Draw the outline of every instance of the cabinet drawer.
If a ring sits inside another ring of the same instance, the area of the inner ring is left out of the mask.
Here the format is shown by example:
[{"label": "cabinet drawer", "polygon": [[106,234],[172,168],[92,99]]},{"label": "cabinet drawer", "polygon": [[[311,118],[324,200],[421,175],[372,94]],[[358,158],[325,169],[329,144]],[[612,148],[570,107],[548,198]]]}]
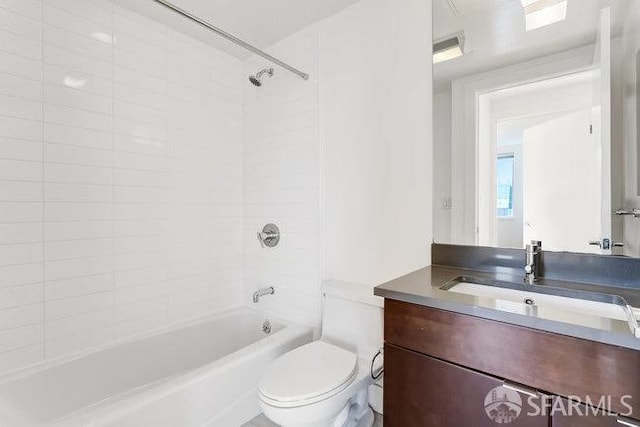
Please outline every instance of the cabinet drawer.
[{"label": "cabinet drawer", "polygon": [[[385,343],[385,374],[384,423],[385,427],[447,427],[451,426],[478,427],[495,427],[497,423],[509,421],[509,425],[516,427],[546,427],[550,424],[548,416],[530,416],[526,413],[534,413],[534,409],[528,405],[526,396],[502,387],[502,380]],[[513,393],[518,397],[514,398]]]},{"label": "cabinet drawer", "polygon": [[607,413],[601,410],[599,411],[592,407],[577,403],[570,404],[566,399],[562,399],[563,403],[562,408],[565,408],[561,411],[556,411],[552,416],[552,427],[640,427],[640,421],[636,421],[629,419],[619,418],[614,414]]}]

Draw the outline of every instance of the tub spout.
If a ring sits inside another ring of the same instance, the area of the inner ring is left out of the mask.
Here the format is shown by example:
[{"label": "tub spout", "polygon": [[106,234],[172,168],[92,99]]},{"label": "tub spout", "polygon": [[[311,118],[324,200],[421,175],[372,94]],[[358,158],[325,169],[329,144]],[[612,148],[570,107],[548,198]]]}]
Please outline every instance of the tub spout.
[{"label": "tub spout", "polygon": [[261,289],[260,289],[253,294],[253,302],[258,304],[260,297],[267,295],[272,295],[276,292],[275,291],[274,287],[269,287]]}]

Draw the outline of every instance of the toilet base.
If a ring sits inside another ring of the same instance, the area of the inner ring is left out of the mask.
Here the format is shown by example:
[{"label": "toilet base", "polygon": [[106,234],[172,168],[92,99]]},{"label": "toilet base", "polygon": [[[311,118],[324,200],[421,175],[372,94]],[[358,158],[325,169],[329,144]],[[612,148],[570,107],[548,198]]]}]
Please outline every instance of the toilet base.
[{"label": "toilet base", "polygon": [[353,397],[348,402],[337,415],[332,416],[331,418],[311,423],[288,425],[282,425],[282,427],[372,427],[374,423],[374,412],[368,404],[368,390],[365,388],[359,392]]}]

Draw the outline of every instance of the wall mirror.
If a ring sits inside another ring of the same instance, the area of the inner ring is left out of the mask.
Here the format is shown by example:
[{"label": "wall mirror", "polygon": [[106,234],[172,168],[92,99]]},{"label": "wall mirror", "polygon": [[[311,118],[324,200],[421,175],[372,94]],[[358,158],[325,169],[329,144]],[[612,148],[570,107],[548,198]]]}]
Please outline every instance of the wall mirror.
[{"label": "wall mirror", "polygon": [[444,243],[521,248],[531,240],[542,240],[544,249],[610,255],[640,256],[640,176],[637,171],[640,160],[640,107],[639,92],[640,2],[632,0],[434,0],[433,20],[434,152],[434,241]]}]

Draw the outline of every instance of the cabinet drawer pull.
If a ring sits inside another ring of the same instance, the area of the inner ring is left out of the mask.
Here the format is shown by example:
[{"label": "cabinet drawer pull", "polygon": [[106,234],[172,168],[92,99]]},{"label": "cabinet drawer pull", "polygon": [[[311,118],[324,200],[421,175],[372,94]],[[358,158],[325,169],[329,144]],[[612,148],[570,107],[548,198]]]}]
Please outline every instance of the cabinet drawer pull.
[{"label": "cabinet drawer pull", "polygon": [[624,418],[618,417],[617,419],[617,423],[624,426],[629,427],[640,427],[640,423]]},{"label": "cabinet drawer pull", "polygon": [[[503,383],[503,387],[517,392],[526,395],[536,398],[540,396],[538,390],[530,388],[520,385],[518,385],[504,381]],[[637,426],[632,426],[635,427],[639,427]]]}]

